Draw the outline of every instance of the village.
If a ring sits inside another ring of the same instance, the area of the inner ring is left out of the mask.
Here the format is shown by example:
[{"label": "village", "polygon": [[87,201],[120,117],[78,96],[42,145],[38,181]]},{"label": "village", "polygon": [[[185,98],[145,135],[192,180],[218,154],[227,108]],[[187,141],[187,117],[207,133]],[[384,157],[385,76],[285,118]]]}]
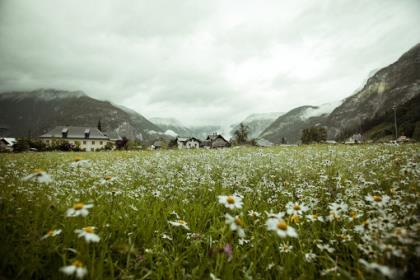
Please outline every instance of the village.
[{"label": "village", "polygon": [[[7,137],[0,137],[0,152],[43,151],[51,151],[55,150],[66,151],[84,151],[88,152],[99,151],[126,150],[142,150],[147,149],[151,150],[170,149],[215,149],[226,148],[243,144],[260,147],[270,147],[275,145],[266,139],[253,139],[239,142],[233,137],[228,141],[223,135],[216,132],[209,134],[205,139],[201,139],[191,136],[177,136],[172,139],[157,139],[148,145],[136,140],[130,140],[114,131],[109,132],[101,131],[100,127],[57,126],[53,129],[45,133],[34,139]],[[342,144],[352,145],[355,144],[371,143],[371,141],[364,141],[363,136],[359,133],[353,135],[345,140]],[[413,140],[401,134],[396,140],[392,140],[388,143],[398,144],[415,142]],[[318,142],[331,145],[339,144],[334,140],[325,140]],[[284,143],[282,145],[292,145]]]}]

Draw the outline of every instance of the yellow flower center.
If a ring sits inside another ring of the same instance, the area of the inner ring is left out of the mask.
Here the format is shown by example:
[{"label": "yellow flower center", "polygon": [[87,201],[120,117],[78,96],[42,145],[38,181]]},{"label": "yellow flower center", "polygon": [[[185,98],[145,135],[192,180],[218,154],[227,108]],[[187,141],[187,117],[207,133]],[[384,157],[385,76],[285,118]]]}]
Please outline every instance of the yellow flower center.
[{"label": "yellow flower center", "polygon": [[80,209],[84,208],[84,204],[82,203],[77,203],[75,204],[74,204],[73,208],[76,210],[82,210]]},{"label": "yellow flower center", "polygon": [[301,209],[300,205],[296,204],[293,206],[293,208],[296,212],[297,211]]},{"label": "yellow flower center", "polygon": [[106,180],[111,180],[112,178],[112,176],[108,176],[110,175],[106,176],[103,178]]},{"label": "yellow flower center", "polygon": [[353,211],[352,212],[351,210],[350,215],[354,220],[357,216],[357,213]]},{"label": "yellow flower center", "polygon": [[235,203],[235,199],[234,196],[228,196],[227,198],[227,202],[230,204],[234,204]]},{"label": "yellow flower center", "polygon": [[52,236],[53,234],[53,230],[49,230],[47,233],[48,236]]},{"label": "yellow flower center", "polygon": [[72,264],[73,266],[78,267],[82,267],[83,265],[83,263],[78,260],[75,260]]},{"label": "yellow flower center", "polygon": [[294,215],[291,217],[291,221],[294,223],[299,223],[300,219],[298,215]]},{"label": "yellow flower center", "polygon": [[186,224],[186,221],[183,220],[179,220],[178,223],[184,225]]},{"label": "yellow flower center", "polygon": [[319,216],[317,214],[313,214],[312,217],[313,219],[317,219]]},{"label": "yellow flower center", "polygon": [[242,221],[239,217],[235,217],[235,221],[234,219],[235,224],[239,226],[243,226],[243,222]]},{"label": "yellow flower center", "polygon": [[77,162],[82,160],[82,158],[80,157],[75,157],[74,161]]},{"label": "yellow flower center", "polygon": [[277,228],[284,231],[287,230],[288,225],[283,221],[281,221],[277,223]]},{"label": "yellow flower center", "polygon": [[374,195],[373,198],[373,199],[375,202],[379,202],[383,200],[382,199],[381,196]]},{"label": "yellow flower center", "polygon": [[83,230],[84,231],[88,233],[94,233],[94,227],[90,226],[86,227],[84,227]]},{"label": "yellow flower center", "polygon": [[42,169],[34,169],[33,171],[36,175],[37,176],[41,176],[45,171]]}]

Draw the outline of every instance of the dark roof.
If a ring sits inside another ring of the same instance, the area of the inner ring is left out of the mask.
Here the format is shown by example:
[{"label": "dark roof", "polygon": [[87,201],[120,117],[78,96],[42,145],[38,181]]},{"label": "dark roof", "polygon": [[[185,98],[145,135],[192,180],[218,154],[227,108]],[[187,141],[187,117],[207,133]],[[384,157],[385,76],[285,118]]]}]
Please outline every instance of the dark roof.
[{"label": "dark roof", "polygon": [[214,141],[215,140],[218,138],[220,138],[226,142],[230,142],[226,140],[222,135],[218,134],[211,134],[213,135],[208,135],[207,139],[206,140]]},{"label": "dark roof", "polygon": [[[101,139],[108,140],[109,138],[102,133],[98,128],[94,127],[84,127],[64,126],[58,126],[46,133],[40,136],[40,138],[63,138],[63,132],[68,134],[67,135],[64,139],[79,139],[83,138],[92,139]],[[88,137],[85,136],[88,135]]]},{"label": "dark roof", "polygon": [[122,140],[122,137],[115,131],[111,131],[109,132],[105,132],[104,134],[106,137],[107,135],[109,139],[114,141],[118,140]]}]

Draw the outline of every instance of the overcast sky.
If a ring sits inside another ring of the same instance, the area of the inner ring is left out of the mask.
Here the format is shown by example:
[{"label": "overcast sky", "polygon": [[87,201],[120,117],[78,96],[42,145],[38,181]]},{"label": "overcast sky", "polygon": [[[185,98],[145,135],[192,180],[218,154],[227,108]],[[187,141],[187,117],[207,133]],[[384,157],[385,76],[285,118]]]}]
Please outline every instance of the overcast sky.
[{"label": "overcast sky", "polygon": [[0,0],[0,91],[50,88],[85,91],[90,96],[111,101],[132,108],[147,117],[173,117],[188,125],[205,124],[226,124],[239,121],[248,114],[264,112],[284,112],[301,105],[317,105],[345,98],[361,87],[370,73],[393,62],[403,53],[420,41],[420,0],[366,0],[274,1],[220,0],[197,1],[153,0],[114,1]]}]

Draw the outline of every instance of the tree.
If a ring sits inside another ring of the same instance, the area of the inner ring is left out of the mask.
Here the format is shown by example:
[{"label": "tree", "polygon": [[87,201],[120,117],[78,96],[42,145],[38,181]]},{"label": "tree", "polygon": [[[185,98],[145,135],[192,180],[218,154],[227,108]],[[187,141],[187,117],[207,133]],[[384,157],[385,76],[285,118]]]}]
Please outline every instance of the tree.
[{"label": "tree", "polygon": [[99,119],[97,126],[98,130],[102,132],[102,127],[101,122]]},{"label": "tree", "polygon": [[126,149],[127,151],[127,145],[128,141],[127,137],[123,136],[122,139],[116,141],[116,148],[120,150],[122,149]]},{"label": "tree", "polygon": [[302,131],[302,135],[301,140],[303,144],[317,143],[321,142],[326,141],[327,137],[327,130],[323,127],[314,127],[316,126],[308,128],[307,128]]},{"label": "tree", "polygon": [[15,144],[14,143],[13,150],[15,152],[19,152],[28,151],[30,147],[29,142],[30,141],[26,138],[19,138]]},{"label": "tree", "polygon": [[240,145],[242,144],[246,144],[248,140],[249,127],[245,125],[242,123],[241,122],[238,128],[234,133],[236,142]]}]

